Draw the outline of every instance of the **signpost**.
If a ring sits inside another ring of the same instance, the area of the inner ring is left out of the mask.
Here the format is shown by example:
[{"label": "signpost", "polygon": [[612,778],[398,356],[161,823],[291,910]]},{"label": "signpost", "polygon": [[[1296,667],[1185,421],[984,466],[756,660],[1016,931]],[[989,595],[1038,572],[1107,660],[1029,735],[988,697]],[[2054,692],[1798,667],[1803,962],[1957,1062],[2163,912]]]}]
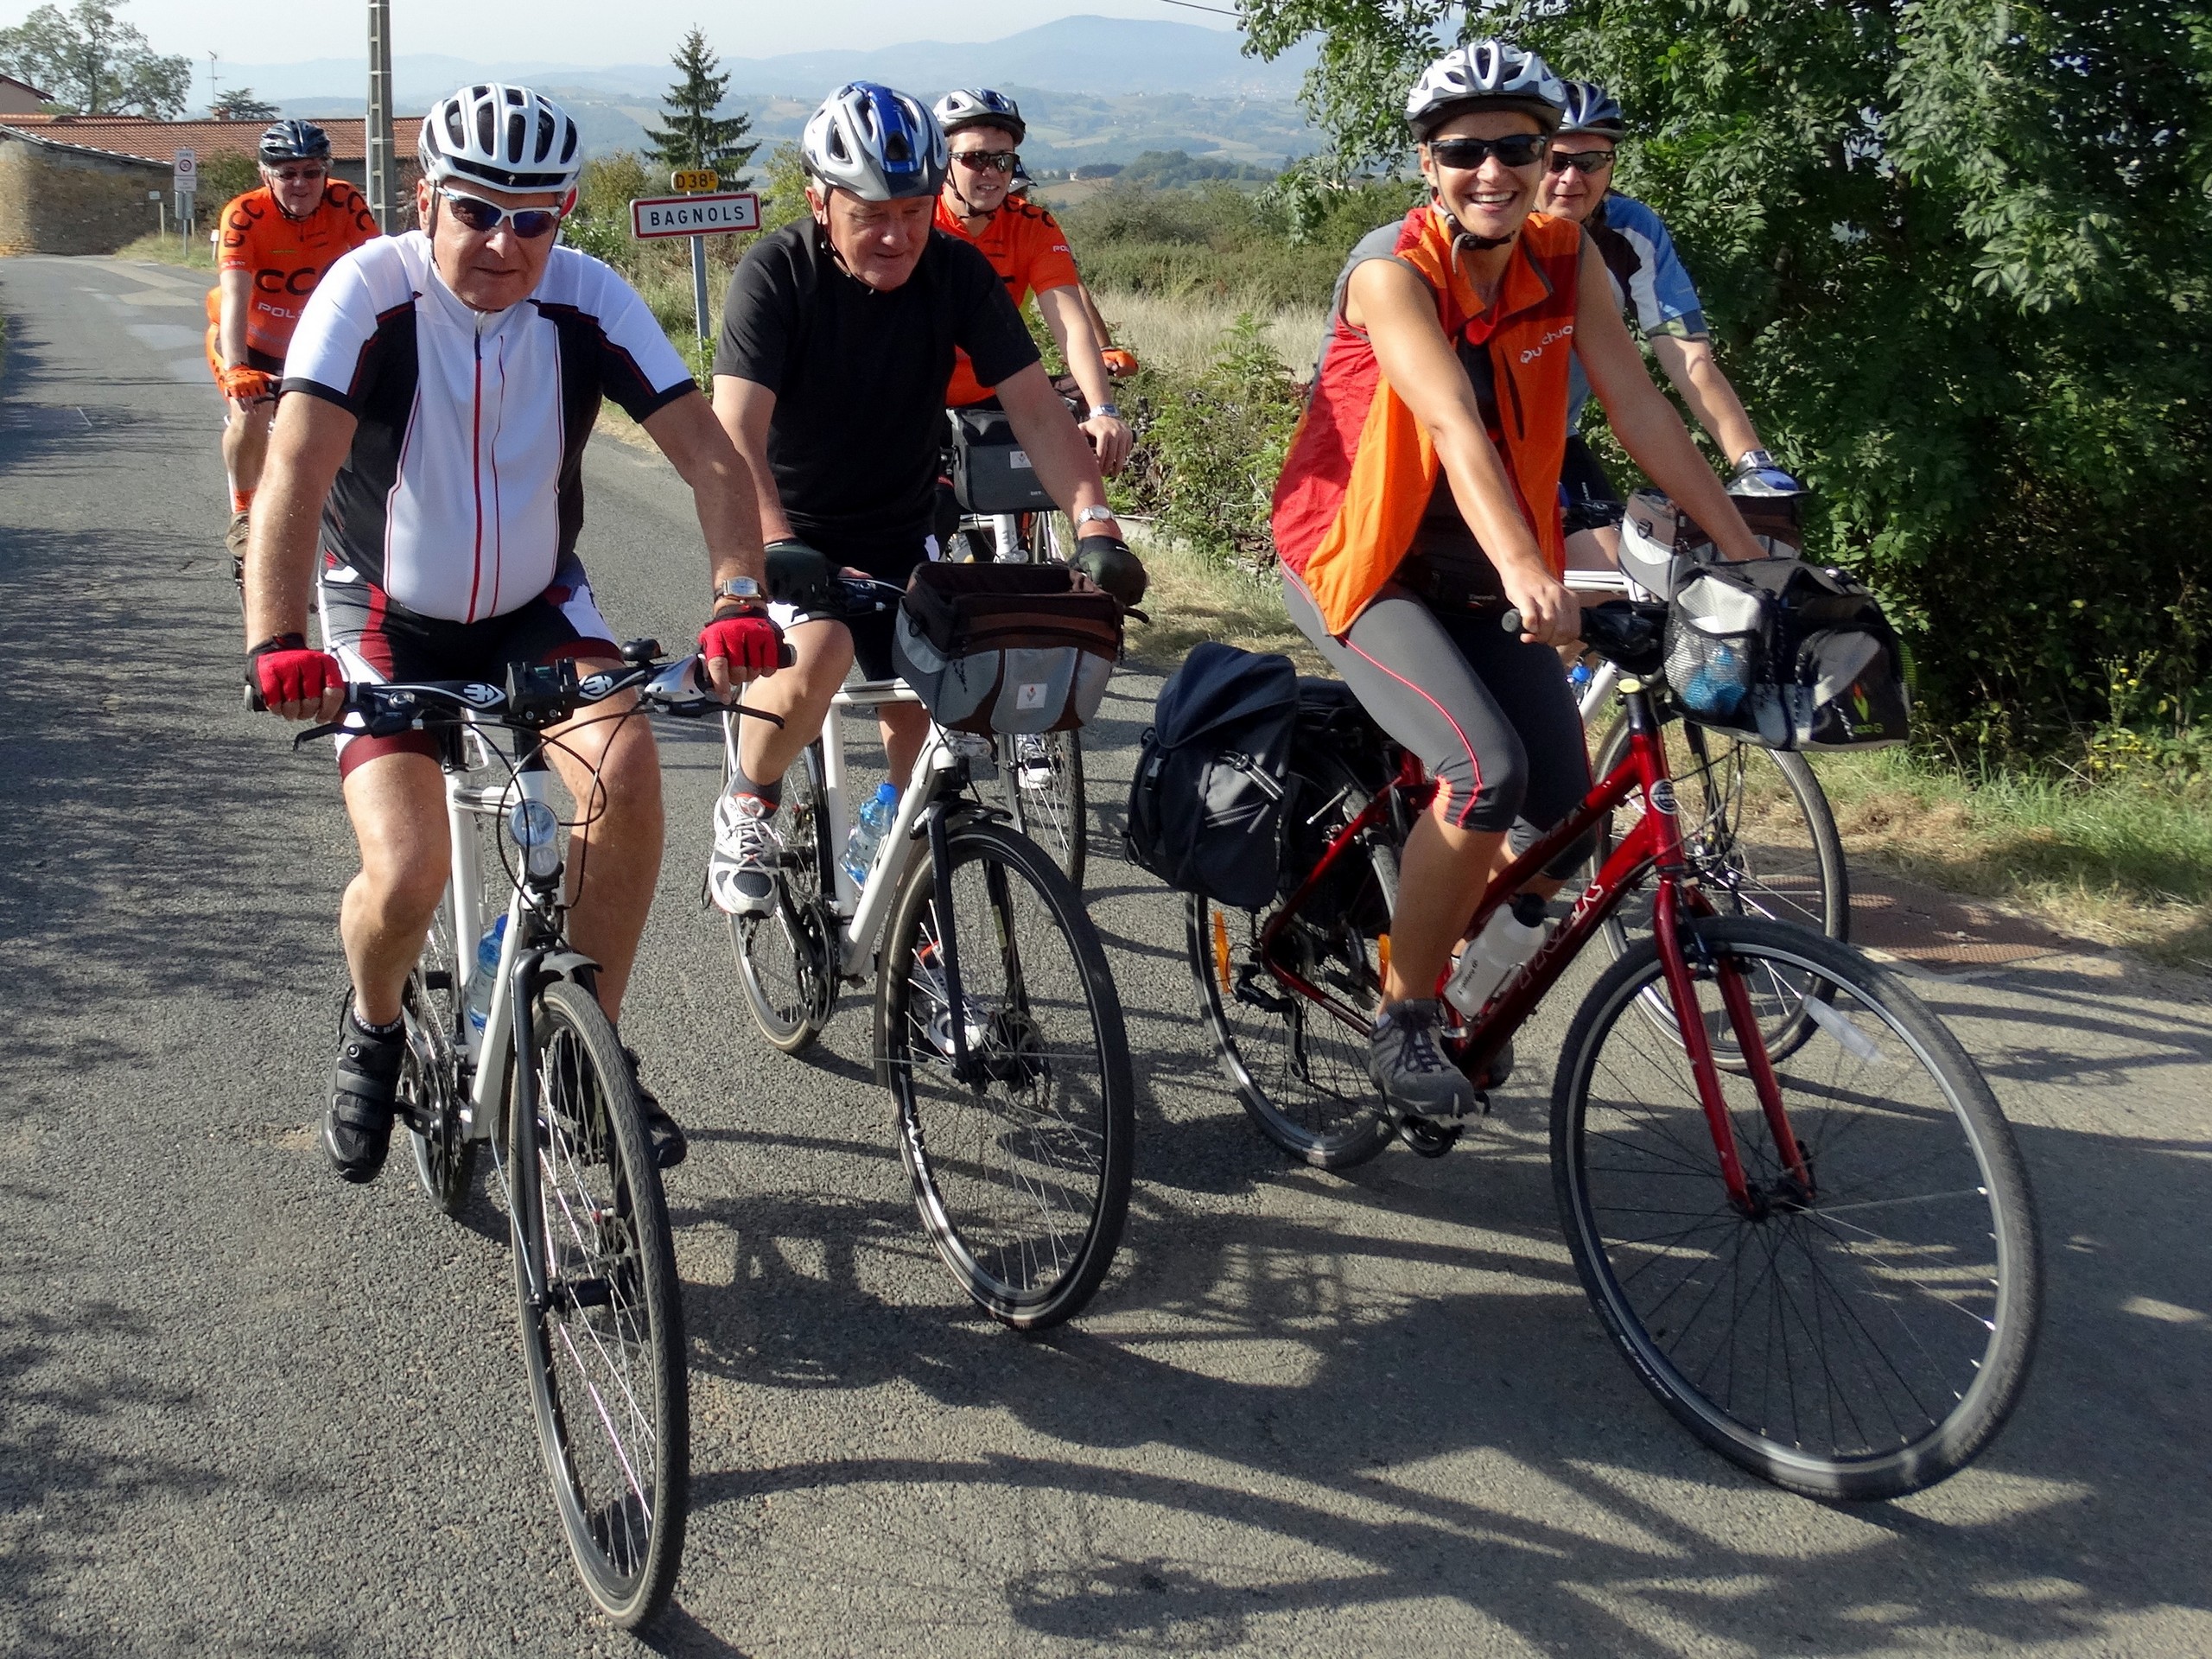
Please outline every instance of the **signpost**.
[{"label": "signpost", "polygon": [[176,213],[183,238],[188,244],[191,232],[197,180],[196,152],[189,148],[180,148],[175,151],[173,161],[173,189],[176,197]]},{"label": "signpost", "polygon": [[708,338],[709,301],[704,237],[713,234],[759,230],[760,223],[759,197],[751,191],[719,192],[719,176],[713,169],[677,169],[671,175],[671,188],[683,194],[664,198],[635,199],[631,202],[633,235],[641,239],[683,236],[692,238],[692,269],[697,335],[703,347]]}]

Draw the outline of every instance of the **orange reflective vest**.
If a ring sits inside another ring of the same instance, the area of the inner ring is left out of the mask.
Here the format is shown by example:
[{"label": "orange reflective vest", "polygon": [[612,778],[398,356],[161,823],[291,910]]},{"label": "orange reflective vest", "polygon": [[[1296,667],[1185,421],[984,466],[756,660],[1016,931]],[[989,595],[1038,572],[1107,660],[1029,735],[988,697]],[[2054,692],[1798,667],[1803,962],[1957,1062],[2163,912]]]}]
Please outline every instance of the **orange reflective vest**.
[{"label": "orange reflective vest", "polygon": [[1273,531],[1279,557],[1307,587],[1331,632],[1340,637],[1390,578],[1408,549],[1437,486],[1442,467],[1428,433],[1383,378],[1368,336],[1343,318],[1343,293],[1351,269],[1369,257],[1391,257],[1413,270],[1432,290],[1446,340],[1486,351],[1492,371],[1497,420],[1491,432],[1542,554],[1556,573],[1565,567],[1558,495],[1583,232],[1573,221],[1531,214],[1515,245],[1494,304],[1484,310],[1452,248],[1452,234],[1442,215],[1425,205],[1408,215],[1385,251],[1379,232],[1359,246],[1345,269],[1309,402],[1289,447],[1273,501]]}]

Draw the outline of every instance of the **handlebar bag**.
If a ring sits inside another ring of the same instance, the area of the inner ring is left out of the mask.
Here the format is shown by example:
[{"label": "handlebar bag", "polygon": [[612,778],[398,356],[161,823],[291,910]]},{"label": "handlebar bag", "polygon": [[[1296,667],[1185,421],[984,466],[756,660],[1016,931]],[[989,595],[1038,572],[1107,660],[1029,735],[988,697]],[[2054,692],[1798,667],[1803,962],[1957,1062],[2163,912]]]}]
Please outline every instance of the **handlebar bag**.
[{"label": "handlebar bag", "polygon": [[942,726],[976,734],[1034,734],[1078,728],[1095,716],[1120,651],[1123,632],[1119,602],[1064,566],[932,563],[918,566],[902,598],[893,632],[893,650],[895,666]]},{"label": "handlebar bag", "polygon": [[1690,719],[1772,749],[1815,750],[1885,747],[1903,741],[1909,733],[1910,707],[1901,645],[1878,600],[1845,573],[1789,558],[1704,566],[1679,585],[1670,603],[1666,640],[1666,676]]},{"label": "handlebar bag", "polygon": [[982,515],[1054,511],[1057,505],[1038,479],[1029,455],[1018,443],[1010,418],[1002,409],[988,405],[977,405],[950,410],[951,475],[956,498],[963,512]]},{"label": "handlebar bag", "polygon": [[1264,910],[1276,897],[1281,864],[1290,758],[1300,709],[1299,677],[1289,658],[1205,642],[1197,645],[1160,690],[1153,726],[1144,734],[1131,790],[1124,838],[1132,860],[1176,890],[1198,893],[1235,908]]}]

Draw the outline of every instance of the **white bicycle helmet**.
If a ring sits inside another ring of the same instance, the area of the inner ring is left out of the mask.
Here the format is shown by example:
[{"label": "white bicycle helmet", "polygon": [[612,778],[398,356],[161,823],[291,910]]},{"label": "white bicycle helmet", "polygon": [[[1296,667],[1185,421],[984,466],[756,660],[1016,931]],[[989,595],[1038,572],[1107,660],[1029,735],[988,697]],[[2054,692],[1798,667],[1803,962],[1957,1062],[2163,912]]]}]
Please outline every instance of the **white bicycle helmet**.
[{"label": "white bicycle helmet", "polygon": [[1557,130],[1560,134],[1585,133],[1619,138],[1626,136],[1627,125],[1621,105],[1598,82],[1588,80],[1565,80],[1565,112]]},{"label": "white bicycle helmet", "polygon": [[934,106],[934,116],[947,138],[969,127],[988,126],[1009,131],[1017,145],[1026,139],[1026,125],[1015,100],[993,89],[956,89],[941,98]]},{"label": "white bicycle helmet", "polygon": [[1539,55],[1487,37],[1462,46],[1434,61],[1425,70],[1407,98],[1405,117],[1416,141],[1424,142],[1447,120],[1476,107],[1502,107],[1520,111],[1534,117],[1548,134],[1557,127],[1567,102],[1566,87]]},{"label": "white bicycle helmet", "polygon": [[417,152],[424,175],[434,183],[467,182],[512,192],[569,192],[575,186],[584,159],[577,123],[556,104],[526,87],[484,82],[460,89],[435,105],[422,124]]},{"label": "white bicycle helmet", "polygon": [[942,187],[949,160],[944,136],[931,113],[913,97],[875,83],[860,81],[840,86],[808,119],[801,137],[801,153],[807,173],[826,186],[842,188],[864,200],[877,201],[935,196]]}]

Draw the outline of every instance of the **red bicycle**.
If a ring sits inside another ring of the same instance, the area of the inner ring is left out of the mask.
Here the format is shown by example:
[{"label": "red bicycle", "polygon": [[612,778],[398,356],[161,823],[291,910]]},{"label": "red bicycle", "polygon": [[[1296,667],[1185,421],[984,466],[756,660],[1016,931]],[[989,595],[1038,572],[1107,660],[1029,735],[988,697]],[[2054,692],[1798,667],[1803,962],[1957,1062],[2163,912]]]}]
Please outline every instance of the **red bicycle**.
[{"label": "red bicycle", "polygon": [[[2010,1128],[1979,1070],[1941,1021],[1891,972],[1819,932],[1762,918],[1720,916],[1700,889],[1680,831],[1649,679],[1660,673],[1664,607],[1615,603],[1585,608],[1585,642],[1624,669],[1627,750],[1573,814],[1493,880],[1469,922],[1468,938],[1560,851],[1634,797],[1643,807],[1565,919],[1471,1021],[1455,1022],[1446,1048],[1472,1079],[1502,1082],[1512,1036],[1624,899],[1649,884],[1653,931],[1605,969],[1573,1019],[1553,1082],[1551,1151],[1558,1210],[1583,1287],[1617,1346],[1668,1411],[1725,1457],[1784,1487],[1825,1498],[1878,1499],[1918,1491],[1961,1468],[1990,1442],[2020,1395],[2040,1319],[2040,1264],[2034,1204]],[[1260,1130],[1294,1157],[1330,1169],[1364,1162],[1396,1138],[1428,1157],[1448,1151],[1460,1128],[1394,1116],[1365,1071],[1397,891],[1397,850],[1434,786],[1333,682],[1306,681],[1292,767],[1285,884],[1270,908],[1243,912],[1193,895],[1187,912],[1189,957],[1226,1072]]]}]

